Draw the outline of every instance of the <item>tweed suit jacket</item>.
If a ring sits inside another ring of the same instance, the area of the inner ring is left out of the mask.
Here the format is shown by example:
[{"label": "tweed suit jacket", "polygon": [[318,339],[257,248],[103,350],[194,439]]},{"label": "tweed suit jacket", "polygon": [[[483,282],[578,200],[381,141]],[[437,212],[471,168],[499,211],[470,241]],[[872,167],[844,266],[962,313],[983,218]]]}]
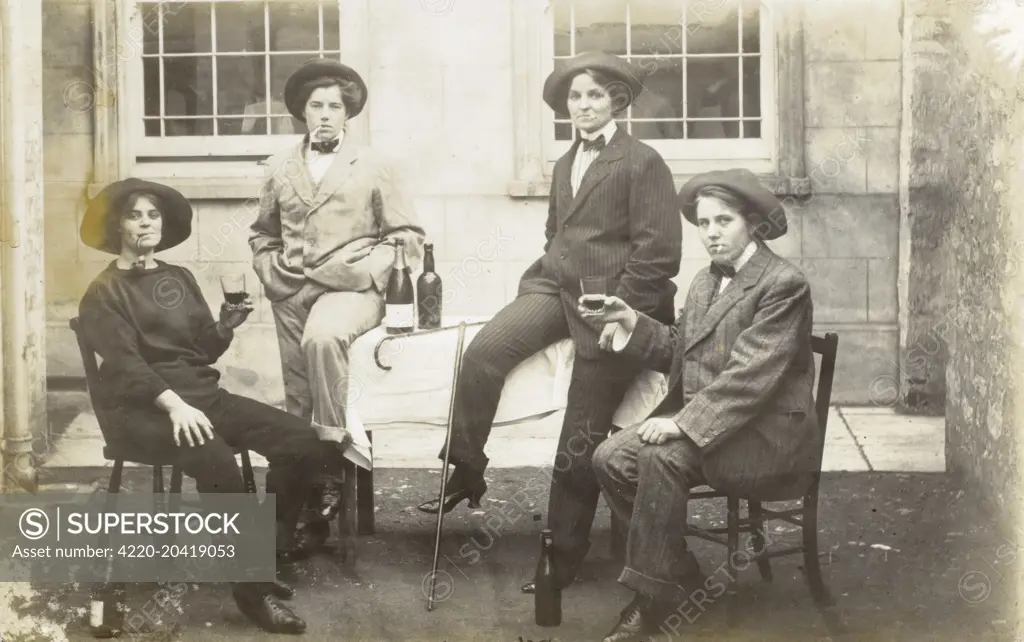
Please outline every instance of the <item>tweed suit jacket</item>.
[{"label": "tweed suit jacket", "polygon": [[648,367],[669,374],[668,396],[651,415],[670,416],[706,455],[738,446],[746,452],[756,443],[760,460],[775,475],[813,470],[822,443],[813,398],[815,366],[812,353],[813,308],[809,285],[799,269],[760,243],[757,252],[740,268],[725,289],[714,297],[720,283],[707,267],[695,277],[676,325],[666,326],[641,313],[633,333],[621,352],[644,361]]},{"label": "tweed suit jacket", "polygon": [[557,161],[554,169],[545,234],[544,255],[526,270],[520,281],[519,294],[544,293],[560,296],[577,354],[591,360],[610,356],[597,346],[598,332],[579,316],[577,309],[581,276],[606,276],[609,281],[609,291],[639,310],[667,323],[671,323],[676,286],[671,279],[678,274],[681,253],[682,226],[671,171],[658,153],[647,145],[631,136],[620,126],[588,169],[574,197],[571,187],[571,172],[579,141]]},{"label": "tweed suit jacket", "polygon": [[[358,145],[345,135],[333,162],[317,186],[307,167],[304,155],[308,140],[304,138],[301,143],[269,159],[264,186],[261,190],[259,214],[251,227],[249,240],[253,253],[253,265],[270,301],[279,301],[298,291],[308,278],[332,290],[361,292],[376,287],[380,293],[384,293],[395,255],[394,244],[380,242],[403,238],[410,268],[415,269],[422,255],[424,232],[413,207],[411,198],[388,163],[368,148]],[[380,193],[381,212],[378,220],[372,205],[374,190]],[[360,248],[377,241],[368,256],[357,258]]]}]

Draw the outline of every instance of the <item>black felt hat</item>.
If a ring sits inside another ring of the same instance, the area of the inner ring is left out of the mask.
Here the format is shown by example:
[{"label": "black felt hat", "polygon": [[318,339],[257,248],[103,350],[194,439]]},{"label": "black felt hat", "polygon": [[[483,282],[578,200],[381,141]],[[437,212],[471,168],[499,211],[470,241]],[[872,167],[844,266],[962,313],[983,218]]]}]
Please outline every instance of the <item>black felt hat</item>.
[{"label": "black felt hat", "polygon": [[615,105],[615,112],[623,110],[642,92],[643,86],[639,78],[640,74],[631,64],[616,55],[604,52],[585,52],[567,60],[550,74],[545,82],[543,90],[543,99],[558,115],[568,116],[567,99],[572,80],[578,75],[588,69],[599,70],[615,78],[615,82],[621,83],[628,96],[627,100],[621,105]]},{"label": "black felt hat", "polygon": [[354,117],[360,113],[365,105],[368,95],[367,87],[361,76],[353,69],[336,60],[318,58],[306,62],[290,76],[286,82],[284,93],[285,103],[291,115],[301,122],[305,122],[305,104],[300,98],[299,93],[303,86],[309,81],[324,77],[350,81],[358,85],[361,90],[359,100],[353,105],[346,104],[348,118]]},{"label": "black felt hat", "polygon": [[715,186],[726,189],[740,196],[750,204],[747,216],[755,237],[764,240],[773,240],[786,234],[788,228],[785,207],[772,191],[763,186],[756,176],[747,169],[732,169],[704,173],[690,179],[679,191],[679,207],[687,221],[696,226],[696,194],[702,187]]},{"label": "black felt hat", "polygon": [[88,203],[80,228],[80,237],[87,246],[112,254],[121,254],[121,239],[111,234],[110,217],[119,215],[130,195],[141,192],[151,194],[159,200],[162,219],[161,241],[153,251],[159,252],[179,245],[190,236],[193,211],[190,202],[178,191],[165,185],[135,178],[130,178],[108,185]]}]

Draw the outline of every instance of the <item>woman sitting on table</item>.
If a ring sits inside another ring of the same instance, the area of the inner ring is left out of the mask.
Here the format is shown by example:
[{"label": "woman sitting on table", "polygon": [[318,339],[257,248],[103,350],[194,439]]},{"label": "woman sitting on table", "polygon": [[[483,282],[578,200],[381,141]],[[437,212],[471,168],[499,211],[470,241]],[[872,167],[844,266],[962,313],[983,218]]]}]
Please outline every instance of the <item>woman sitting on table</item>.
[{"label": "woman sitting on table", "polygon": [[809,285],[798,267],[773,253],[764,243],[787,233],[785,209],[749,170],[708,172],[689,181],[680,191],[680,207],[687,221],[696,226],[712,264],[696,275],[675,325],[664,325],[615,297],[606,297],[601,311],[591,312],[581,303],[579,312],[598,324],[614,324],[614,331],[602,333],[601,348],[630,357],[652,369],[669,374],[668,396],[646,421],[615,434],[596,449],[593,466],[607,503],[620,523],[629,524],[626,564],[618,580],[637,594],[604,642],[649,639],[676,611],[675,623],[697,610],[685,601],[692,592],[715,596],[721,580],[705,579],[684,538],[690,489],[703,484],[753,499],[777,500],[801,497],[811,482],[822,450],[813,399],[814,363],[811,345],[813,309]]},{"label": "woman sitting on table", "polygon": [[[278,561],[288,562],[305,554],[291,543],[298,515],[316,477],[325,476],[327,489],[318,508],[327,519],[338,513],[340,497],[325,469],[337,467],[346,444],[323,443],[309,421],[218,387],[220,373],[211,366],[229,347],[235,331],[253,310],[252,301],[222,305],[216,321],[190,270],[154,259],[154,253],[177,246],[191,235],[192,207],[182,194],[168,187],[132,178],[109,185],[89,204],[80,229],[84,244],[117,256],[93,281],[80,303],[81,329],[101,359],[99,397],[111,421],[104,438],[123,452],[128,460],[153,461],[176,467],[195,479],[198,493],[245,493],[245,487],[234,456],[240,447],[261,454],[268,460],[267,493],[276,493]],[[279,583],[234,583],[233,596],[242,613],[265,630],[277,633],[300,633],[306,624],[277,598],[292,596],[291,587]]]}]

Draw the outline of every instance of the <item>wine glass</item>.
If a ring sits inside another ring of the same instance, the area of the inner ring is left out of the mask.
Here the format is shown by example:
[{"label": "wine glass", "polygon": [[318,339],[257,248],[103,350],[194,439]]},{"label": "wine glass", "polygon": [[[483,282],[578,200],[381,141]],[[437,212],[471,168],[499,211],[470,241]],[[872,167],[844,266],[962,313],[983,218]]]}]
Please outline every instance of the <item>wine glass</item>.
[{"label": "wine glass", "polygon": [[246,288],[245,277],[245,273],[242,274],[221,276],[220,280],[225,300],[229,305],[238,305],[244,302],[248,295]]},{"label": "wine glass", "polygon": [[603,308],[605,299],[608,293],[608,281],[607,277],[601,276],[585,276],[580,279],[582,302],[587,309],[595,312],[599,311]]}]

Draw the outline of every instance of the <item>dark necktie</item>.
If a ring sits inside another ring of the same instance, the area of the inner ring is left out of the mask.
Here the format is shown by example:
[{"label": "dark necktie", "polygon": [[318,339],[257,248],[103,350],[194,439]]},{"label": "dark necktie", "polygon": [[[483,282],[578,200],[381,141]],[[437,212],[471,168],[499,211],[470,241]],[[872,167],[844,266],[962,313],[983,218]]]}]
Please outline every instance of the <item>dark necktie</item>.
[{"label": "dark necktie", "polygon": [[595,150],[599,151],[603,149],[605,145],[604,136],[602,135],[591,141],[582,138],[582,147],[583,151],[591,151]]},{"label": "dark necktie", "polygon": [[721,265],[715,262],[712,262],[710,267],[711,273],[719,278],[726,277],[731,279],[735,276],[736,270],[731,266]]},{"label": "dark necktie", "polygon": [[310,146],[311,150],[322,154],[331,153],[336,149],[339,143],[339,139],[333,139],[329,141],[319,142],[312,142]]}]

